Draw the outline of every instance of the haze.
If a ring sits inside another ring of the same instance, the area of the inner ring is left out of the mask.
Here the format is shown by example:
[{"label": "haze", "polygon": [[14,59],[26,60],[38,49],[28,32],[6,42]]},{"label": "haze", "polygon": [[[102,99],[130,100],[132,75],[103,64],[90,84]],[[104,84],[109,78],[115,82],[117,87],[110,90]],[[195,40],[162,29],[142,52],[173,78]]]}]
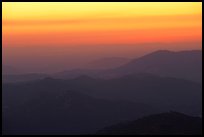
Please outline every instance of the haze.
[{"label": "haze", "polygon": [[202,3],[186,3],[131,3],[127,2],[117,3],[107,3],[103,2],[91,3],[56,3],[52,2],[48,3],[22,3],[9,2],[11,3],[2,2],[3,22],[3,64],[14,66],[26,72],[53,72],[71,69],[81,67],[88,62],[105,57],[116,57],[135,58],[160,49],[175,50],[185,50],[202,49]]},{"label": "haze", "polygon": [[2,37],[3,41],[2,88],[2,135],[93,135],[97,134],[108,135],[202,135],[202,2],[86,2],[3,2],[2,6],[3,18],[2,22],[3,26]]}]

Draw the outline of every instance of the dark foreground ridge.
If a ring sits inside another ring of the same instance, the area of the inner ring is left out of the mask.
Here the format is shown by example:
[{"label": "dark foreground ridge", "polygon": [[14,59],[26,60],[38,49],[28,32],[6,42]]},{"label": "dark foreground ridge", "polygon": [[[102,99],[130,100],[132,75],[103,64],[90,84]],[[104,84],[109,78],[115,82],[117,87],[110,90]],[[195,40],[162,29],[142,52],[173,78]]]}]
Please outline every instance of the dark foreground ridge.
[{"label": "dark foreground ridge", "polygon": [[181,113],[175,112],[168,112],[166,113],[156,114],[144,117],[137,120],[125,123],[122,123],[105,128],[97,132],[97,134],[104,135],[201,135],[202,133],[202,118],[189,116]]}]

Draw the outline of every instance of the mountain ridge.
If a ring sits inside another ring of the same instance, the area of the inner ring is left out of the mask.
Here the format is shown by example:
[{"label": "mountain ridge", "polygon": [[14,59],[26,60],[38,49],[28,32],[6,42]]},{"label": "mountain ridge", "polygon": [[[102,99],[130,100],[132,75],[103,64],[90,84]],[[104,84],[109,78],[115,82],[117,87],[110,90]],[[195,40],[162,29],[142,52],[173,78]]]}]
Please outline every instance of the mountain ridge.
[{"label": "mountain ridge", "polygon": [[145,116],[134,121],[127,122],[125,123],[121,123],[107,127],[103,129],[98,131],[96,134],[103,135],[201,135],[202,133],[202,119],[199,117],[195,117],[187,115],[182,113],[172,111],[170,112],[155,114],[149,116]]}]

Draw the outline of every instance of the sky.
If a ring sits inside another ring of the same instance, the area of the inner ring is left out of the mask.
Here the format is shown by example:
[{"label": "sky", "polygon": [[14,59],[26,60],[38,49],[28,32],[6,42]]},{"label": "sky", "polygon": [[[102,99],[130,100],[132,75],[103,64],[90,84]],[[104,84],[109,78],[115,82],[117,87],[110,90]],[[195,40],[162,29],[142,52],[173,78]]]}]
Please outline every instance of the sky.
[{"label": "sky", "polygon": [[3,58],[3,62],[20,67],[34,69],[31,71],[41,71],[49,68],[55,71],[66,68],[72,68],[89,60],[97,58],[116,56],[129,57],[133,58],[154,50],[164,49],[175,50],[202,49],[202,2],[115,2],[31,2],[2,2],[2,19]]}]

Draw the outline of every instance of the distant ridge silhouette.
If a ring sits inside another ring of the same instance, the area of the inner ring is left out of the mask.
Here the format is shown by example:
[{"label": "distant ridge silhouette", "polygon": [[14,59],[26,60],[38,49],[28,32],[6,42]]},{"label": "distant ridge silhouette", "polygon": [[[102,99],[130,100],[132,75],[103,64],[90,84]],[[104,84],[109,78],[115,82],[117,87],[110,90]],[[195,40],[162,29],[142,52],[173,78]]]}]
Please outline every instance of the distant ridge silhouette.
[{"label": "distant ridge silhouette", "polygon": [[103,70],[99,69],[75,69],[62,72],[52,75],[55,77],[68,79],[66,78],[75,78],[81,75],[86,75],[97,78],[98,77],[107,79],[120,77],[126,75],[130,74],[149,73],[154,74],[159,76],[163,76],[179,78],[201,83],[202,81],[202,50],[194,50],[180,51],[176,52],[167,50],[160,50],[153,52],[138,58],[129,60],[128,62],[120,66],[115,68],[111,68]]},{"label": "distant ridge silhouette", "polygon": [[202,51],[200,50],[184,51],[174,52],[166,50],[159,50],[146,55],[136,59],[134,59],[128,63],[117,68],[110,70],[107,71],[105,75],[113,77],[116,77],[128,74],[137,73],[150,73],[163,76],[167,76],[172,77],[181,78],[194,81],[201,83],[202,79]]}]

